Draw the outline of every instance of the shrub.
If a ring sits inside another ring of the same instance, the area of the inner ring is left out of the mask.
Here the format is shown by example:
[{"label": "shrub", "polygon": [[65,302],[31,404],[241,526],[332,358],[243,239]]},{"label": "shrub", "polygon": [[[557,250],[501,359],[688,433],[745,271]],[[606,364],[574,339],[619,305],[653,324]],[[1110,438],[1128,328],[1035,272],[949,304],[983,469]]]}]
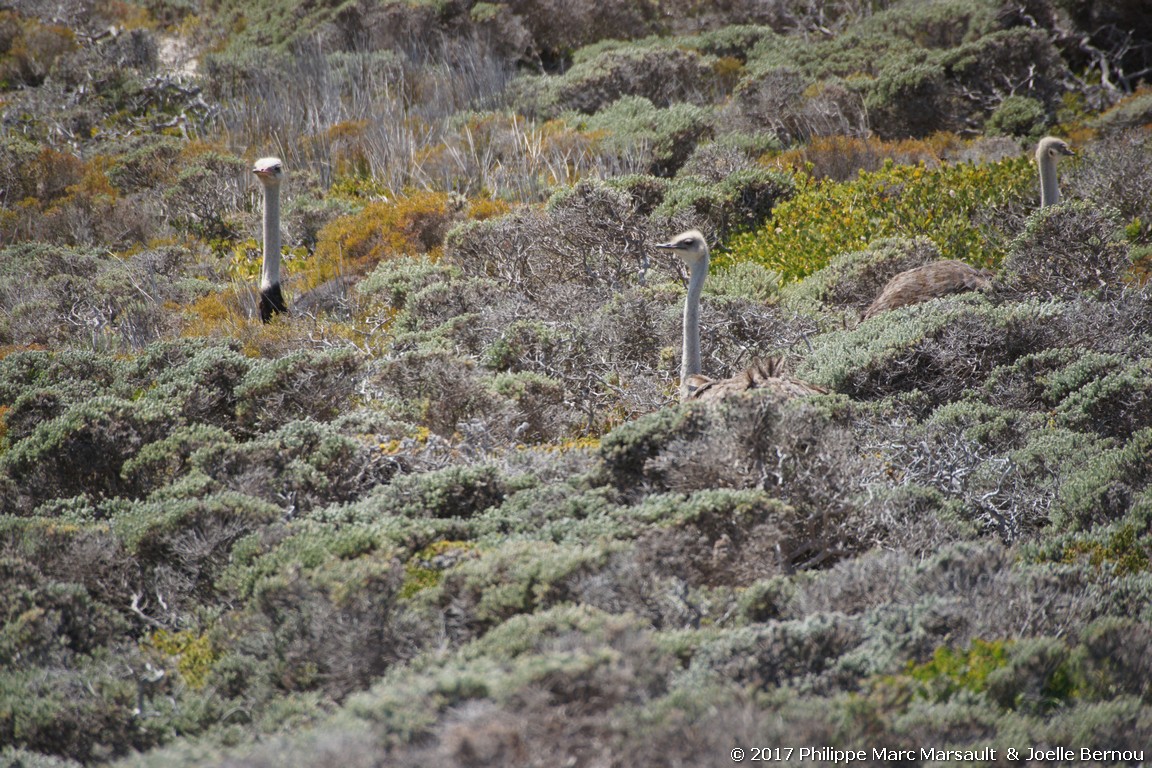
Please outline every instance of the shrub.
[{"label": "shrub", "polygon": [[317,284],[341,272],[365,273],[383,260],[425,254],[437,254],[447,232],[459,214],[451,209],[448,194],[424,191],[395,201],[370,202],[357,214],[335,219],[318,232],[315,257],[318,271]]},{"label": "shrub", "polygon": [[899,273],[940,259],[940,253],[932,241],[925,237],[912,238],[891,238],[874,241],[864,250],[842,254],[836,257],[826,266],[797,283],[788,286],[783,296],[784,302],[811,313],[822,308],[845,308],[859,316],[881,292],[889,280]]},{"label": "shrub", "polygon": [[19,484],[21,491],[21,506],[27,511],[50,499],[84,494],[93,499],[118,496],[130,490],[121,477],[122,466],[145,445],[158,439],[169,430],[176,421],[168,410],[146,401],[131,402],[108,396],[101,396],[70,407],[59,416],[40,425],[0,458],[0,467]]},{"label": "shrub", "polygon": [[160,604],[178,618],[183,610],[193,610],[195,601],[207,601],[215,595],[215,580],[230,563],[232,546],[246,535],[281,517],[280,510],[271,505],[237,493],[221,493],[200,498],[168,499],[131,504],[113,519],[114,529],[126,548],[139,560],[162,599]]},{"label": "shrub", "polygon": [[688,494],[651,495],[641,503],[618,514],[628,520],[658,523],[656,528],[644,527],[638,532],[634,556],[639,573],[685,581],[689,586],[712,587],[720,585],[743,586],[789,570],[797,554],[812,544],[807,538],[811,532],[803,529],[802,514],[762,490],[705,489]]},{"label": "shrub", "polygon": [[582,120],[575,116],[567,116],[565,121],[578,125],[581,129],[606,134],[601,143],[603,148],[620,156],[637,155],[645,159],[645,172],[657,176],[673,176],[685,162],[698,144],[711,138],[713,130],[713,118],[707,109],[689,104],[675,103],[662,107],[655,106],[651,100],[642,96],[625,96],[601,107],[592,115]]},{"label": "shrub", "polygon": [[171,180],[163,195],[164,202],[171,212],[170,219],[177,228],[209,241],[214,240],[235,239],[237,231],[229,214],[239,210],[243,192],[238,180],[243,177],[247,169],[240,159],[199,142],[193,142],[183,147],[180,170],[176,178]]},{"label": "shrub", "polygon": [[633,283],[642,264],[650,259],[648,225],[639,212],[640,202],[626,192],[602,182],[582,182],[571,188],[558,191],[549,202],[548,211],[521,210],[499,219],[466,224],[450,232],[446,247],[445,260],[468,275],[487,277],[506,282],[533,300],[546,295],[555,297],[556,286],[571,283],[593,286],[602,293],[619,286]]},{"label": "shrub", "polygon": [[238,416],[243,423],[262,430],[272,429],[298,419],[329,421],[336,417],[354,392],[362,360],[344,348],[317,352],[296,352],[271,361],[265,361],[251,367],[235,389]]},{"label": "shrub", "polygon": [[240,421],[238,410],[240,396],[237,390],[255,365],[252,360],[242,355],[232,346],[206,344],[202,348],[190,350],[188,355],[163,362],[155,377],[155,387],[148,395],[158,400],[175,403],[184,419],[190,424],[202,424],[214,426],[241,435],[246,424]]},{"label": "shrub", "polygon": [[1062,529],[1087,530],[1096,525],[1105,524],[1121,519],[1127,514],[1137,494],[1148,485],[1148,456],[1152,440],[1152,431],[1145,429],[1135,433],[1124,446],[1105,451],[1090,458],[1086,463],[1067,479],[1061,488],[1052,512],[1052,523]]},{"label": "shrub", "polygon": [[714,232],[718,240],[725,242],[733,233],[755,229],[769,219],[776,205],[794,195],[795,185],[792,179],[782,174],[762,169],[749,169],[734,172],[716,183],[709,183],[699,177],[680,175],[667,187],[663,201],[654,213],[671,221],[693,222],[692,226]]},{"label": "shrub", "polygon": [[995,307],[979,296],[964,295],[944,301],[930,302],[899,309],[870,319],[851,332],[813,338],[813,351],[796,371],[801,377],[862,399],[919,390],[935,405],[959,398],[969,388],[979,387],[995,366],[1011,364],[1016,359],[1055,344],[1060,338],[1058,309],[1049,304],[1033,302]]},{"label": "shrub", "polygon": [[1127,132],[1114,136],[1110,136],[1088,146],[1080,154],[1084,155],[1083,161],[1072,164],[1067,173],[1067,184],[1075,197],[1091,201],[1102,209],[1115,211],[1129,241],[1142,244],[1152,243],[1152,202],[1138,190],[1152,183],[1151,172],[1144,161],[1150,149],[1148,138],[1140,132]]},{"label": "shrub", "polygon": [[1006,98],[989,117],[984,129],[991,135],[1024,136],[1038,140],[1047,126],[1047,117],[1043,104],[1036,99],[1026,96],[1013,95]]},{"label": "shrub", "polygon": [[611,552],[620,547],[605,543],[578,546],[512,540],[495,549],[481,552],[479,557],[465,559],[444,574],[440,585],[419,593],[418,599],[445,609],[452,606],[450,633],[461,640],[477,636],[519,614],[530,614],[571,601],[574,586],[581,575],[600,569]]},{"label": "shrub", "polygon": [[1152,361],[1143,359],[1134,363],[1109,360],[1109,364],[1091,372],[1096,374],[1062,399],[1056,410],[1072,428],[1084,431],[1095,431],[1101,435],[1125,438],[1137,431],[1150,426],[1148,399],[1149,367]]},{"label": "shrub", "polygon": [[[261,435],[245,443],[216,439],[202,442],[186,460],[187,466],[212,480],[217,487],[233,490],[286,508],[289,514],[305,512],[334,503],[349,501],[359,497],[371,487],[387,479],[393,470],[386,467],[372,447],[362,441],[339,434],[331,425],[309,421],[292,421],[273,432]],[[154,456],[150,446],[142,455]]]},{"label": "shrub", "polygon": [[797,178],[797,194],[775,206],[771,221],[761,231],[733,236],[729,248],[732,259],[754,260],[794,281],[828,264],[835,255],[860,249],[876,238],[898,236],[926,236],[934,242],[944,258],[961,258],[981,267],[996,263],[1000,257],[1000,242],[1035,184],[1024,158],[985,165],[960,164],[932,170],[922,166],[900,166],[889,164],[875,173],[861,172],[856,180],[842,184],[827,180],[820,183],[805,177]]},{"label": "shrub", "polygon": [[692,104],[708,104],[717,96],[717,77],[710,58],[693,51],[641,42],[633,44],[615,45],[599,49],[596,55],[582,59],[561,76],[522,80],[514,102],[518,110],[532,117],[553,118],[568,110],[592,115],[624,97],[641,97],[659,108],[668,108],[681,102]]},{"label": "shrub", "polygon": [[0,90],[6,91],[24,87],[35,87],[41,85],[57,60],[78,48],[74,31],[66,26],[58,24],[45,24],[34,17],[26,17],[12,10],[4,10],[0,15]]},{"label": "shrub", "polygon": [[1052,206],[1039,210],[1029,218],[1025,230],[1013,241],[999,282],[1011,293],[1028,292],[1049,296],[1076,296],[1080,291],[1105,292],[1119,285],[1128,263],[1127,247],[1117,241],[1118,226],[1113,213],[1090,204],[1076,201],[1057,206]]}]

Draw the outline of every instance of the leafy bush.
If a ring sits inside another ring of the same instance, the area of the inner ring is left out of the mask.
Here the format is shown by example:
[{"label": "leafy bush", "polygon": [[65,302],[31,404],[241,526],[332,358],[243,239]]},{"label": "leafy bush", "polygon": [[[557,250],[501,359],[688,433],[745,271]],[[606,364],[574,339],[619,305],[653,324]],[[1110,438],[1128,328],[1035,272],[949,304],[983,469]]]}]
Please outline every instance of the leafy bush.
[{"label": "leafy bush", "polygon": [[522,80],[519,84],[520,92],[514,98],[515,105],[527,116],[553,118],[569,110],[593,115],[624,97],[641,97],[659,108],[667,108],[677,103],[704,104],[712,102],[717,95],[717,77],[710,58],[693,51],[640,42],[635,44],[611,45],[597,49],[595,55],[583,58],[561,76]]},{"label": "leafy bush", "polygon": [[985,127],[989,134],[996,135],[1024,136],[1035,139],[1040,138],[1047,124],[1047,118],[1042,102],[1027,96],[1012,95],[1006,98],[989,117]]},{"label": "leafy bush", "polygon": [[1033,302],[994,307],[978,296],[963,295],[945,302],[929,302],[900,309],[870,319],[851,332],[816,338],[813,351],[796,373],[807,379],[863,399],[919,390],[936,404],[959,398],[969,388],[978,386],[995,366],[1011,364],[1017,358],[1055,344],[1060,337],[1050,318],[1060,317],[1054,306]]},{"label": "leafy bush", "polygon": [[679,170],[699,143],[712,137],[714,120],[707,109],[690,104],[680,103],[658,108],[645,96],[624,96],[599,108],[594,114],[581,120],[575,115],[566,116],[566,121],[579,126],[583,130],[605,134],[601,146],[621,156],[636,155],[642,158],[645,172],[657,176],[672,176]]},{"label": "leafy bush", "polygon": [[[1026,162],[1022,159],[982,165],[960,164],[932,170],[922,166],[900,166],[889,164],[875,173],[861,172],[856,180],[842,184],[831,181],[818,182],[799,176],[796,195],[774,207],[772,220],[760,231],[734,236],[728,248],[733,259],[756,261],[794,281],[828,264],[834,256],[865,247],[876,238],[898,236],[924,236],[933,240],[944,258],[960,258],[976,265],[992,265],[1000,259],[1000,242],[1036,182]],[[1001,219],[995,223],[991,217],[998,213]]]},{"label": "leafy bush", "polygon": [[103,396],[69,407],[59,416],[40,425],[0,458],[0,466],[20,487],[19,505],[27,514],[44,501],[58,497],[68,497],[83,494],[95,500],[121,495],[128,490],[121,474],[124,463],[131,458],[145,445],[158,439],[171,428],[175,420],[166,409],[145,401],[132,402],[109,396]]},{"label": "leafy bush", "polygon": [[1090,204],[1076,201],[1059,206],[1050,206],[1035,213],[1029,218],[1025,229],[1011,244],[1009,255],[1005,261],[1001,282],[1010,292],[1030,292],[1050,296],[1073,296],[1081,291],[1102,292],[1119,285],[1128,263],[1127,248],[1117,241],[1118,226],[1113,213]]},{"label": "leafy bush", "polygon": [[1095,525],[1105,524],[1124,518],[1138,493],[1146,487],[1149,482],[1147,457],[1152,440],[1152,432],[1145,429],[1134,433],[1126,445],[1102,452],[1092,457],[1064,482],[1052,512],[1052,523],[1064,529],[1086,530]]},{"label": "leafy bush", "polygon": [[713,233],[722,242],[737,232],[751,230],[762,225],[771,215],[776,205],[794,194],[795,186],[792,179],[782,174],[762,169],[749,169],[732,172],[716,183],[709,183],[701,177],[680,175],[668,186],[662,203],[655,211],[656,216],[665,216],[671,221],[694,222],[693,227],[703,227]]}]

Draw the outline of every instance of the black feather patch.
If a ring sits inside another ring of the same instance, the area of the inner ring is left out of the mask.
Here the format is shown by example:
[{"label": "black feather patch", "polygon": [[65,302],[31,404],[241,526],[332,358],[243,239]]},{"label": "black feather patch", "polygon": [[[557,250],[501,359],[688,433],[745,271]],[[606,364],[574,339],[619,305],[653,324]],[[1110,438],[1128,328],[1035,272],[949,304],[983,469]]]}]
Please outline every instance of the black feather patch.
[{"label": "black feather patch", "polygon": [[277,283],[261,291],[259,302],[259,310],[261,321],[265,323],[269,322],[274,314],[288,312],[283,296],[280,284]]}]

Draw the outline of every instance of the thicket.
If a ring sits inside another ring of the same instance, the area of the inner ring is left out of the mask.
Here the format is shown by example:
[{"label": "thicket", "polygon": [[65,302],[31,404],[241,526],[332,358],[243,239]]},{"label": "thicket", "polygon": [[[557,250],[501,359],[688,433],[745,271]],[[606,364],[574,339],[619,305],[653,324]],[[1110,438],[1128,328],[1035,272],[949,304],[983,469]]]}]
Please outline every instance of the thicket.
[{"label": "thicket", "polygon": [[[80,13],[26,3],[0,12],[0,660],[0,763],[16,765],[360,765],[709,764],[738,744],[971,748],[1046,744],[1142,750],[1151,740],[1152,472],[1148,169],[1147,22],[1132,4],[979,0],[868,3],[502,2],[223,3],[205,11],[182,2],[97,2]],[[714,252],[700,319],[705,374],[725,377],[766,356],[831,393],[789,402],[754,395],[716,404],[676,404],[685,266],[652,246],[691,226],[703,230]],[[291,312],[264,326],[255,320],[261,197],[248,166],[267,153],[284,158],[283,272]],[[945,257],[996,269],[993,287],[857,319],[891,275]],[[1065,204],[1039,212],[1031,146],[1046,131],[1069,137],[1078,154],[1060,165]]]}]

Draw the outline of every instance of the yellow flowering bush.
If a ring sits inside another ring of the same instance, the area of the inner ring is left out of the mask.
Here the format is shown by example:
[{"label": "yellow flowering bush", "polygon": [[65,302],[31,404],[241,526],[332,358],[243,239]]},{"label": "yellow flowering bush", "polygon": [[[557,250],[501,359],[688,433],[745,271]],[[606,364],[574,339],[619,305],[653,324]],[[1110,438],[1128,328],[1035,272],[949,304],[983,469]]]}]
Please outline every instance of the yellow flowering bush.
[{"label": "yellow flowering bush", "polygon": [[861,249],[874,239],[895,236],[926,236],[936,244],[944,258],[957,258],[982,266],[996,265],[1003,256],[993,216],[981,216],[987,212],[1020,210],[1030,202],[1036,182],[1029,161],[1024,157],[981,165],[959,164],[930,169],[923,165],[905,166],[888,162],[876,172],[862,172],[850,182],[818,181],[805,174],[796,174],[797,195],[777,205],[769,222],[757,231],[737,235],[730,241],[725,258],[734,262],[753,261],[779,273],[787,280],[797,280],[827,265],[836,254]]}]

